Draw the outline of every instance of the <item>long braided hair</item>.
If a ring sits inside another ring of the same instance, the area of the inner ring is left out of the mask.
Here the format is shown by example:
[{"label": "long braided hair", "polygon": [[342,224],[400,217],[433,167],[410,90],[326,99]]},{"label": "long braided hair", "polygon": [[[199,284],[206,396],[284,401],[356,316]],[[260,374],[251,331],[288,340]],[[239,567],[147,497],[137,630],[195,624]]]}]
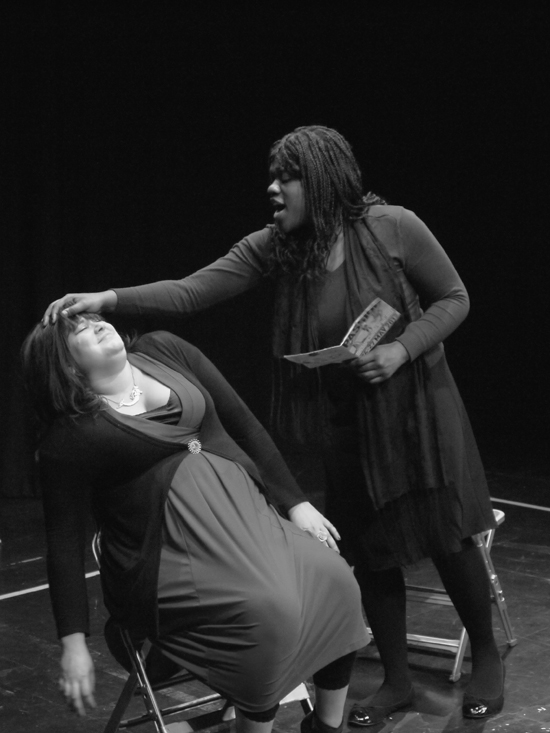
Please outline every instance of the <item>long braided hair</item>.
[{"label": "long braided hair", "polygon": [[318,125],[299,127],[273,144],[269,157],[270,171],[279,174],[285,173],[302,181],[304,191],[308,223],[299,230],[284,234],[273,227],[273,246],[269,262],[270,272],[275,275],[281,272],[295,276],[298,280],[315,278],[324,274],[330,249],[344,221],[356,220],[362,218],[371,204],[386,202],[370,191],[365,197],[363,193],[361,172],[350,146],[343,136],[333,129]]}]

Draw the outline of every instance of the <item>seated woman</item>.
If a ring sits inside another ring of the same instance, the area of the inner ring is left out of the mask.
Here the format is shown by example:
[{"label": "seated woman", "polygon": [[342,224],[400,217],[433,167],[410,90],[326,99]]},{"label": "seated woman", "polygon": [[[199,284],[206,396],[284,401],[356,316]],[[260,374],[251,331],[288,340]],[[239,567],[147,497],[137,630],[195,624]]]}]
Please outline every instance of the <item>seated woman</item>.
[{"label": "seated woman", "polygon": [[[315,712],[304,719],[301,730],[329,732],[340,726],[355,651],[368,643],[356,581],[345,561],[327,545],[334,546],[335,528],[307,502],[265,430],[212,364],[197,348],[167,332],[149,333],[128,346],[113,327],[94,314],[61,319],[44,328],[39,324],[26,338],[22,351],[25,378],[39,415],[48,423],[39,451],[48,547],[48,573],[54,614],[63,649],[61,687],[69,702],[83,715],[86,703],[93,705],[94,667],[85,642],[89,627],[84,565],[86,515],[91,510],[101,531],[103,592],[106,606],[114,621],[125,625],[137,639],[149,638],[165,656],[189,670],[232,701],[237,709],[237,731],[270,731],[279,700],[312,674],[316,688]],[[304,508],[316,537],[304,530]]]}]

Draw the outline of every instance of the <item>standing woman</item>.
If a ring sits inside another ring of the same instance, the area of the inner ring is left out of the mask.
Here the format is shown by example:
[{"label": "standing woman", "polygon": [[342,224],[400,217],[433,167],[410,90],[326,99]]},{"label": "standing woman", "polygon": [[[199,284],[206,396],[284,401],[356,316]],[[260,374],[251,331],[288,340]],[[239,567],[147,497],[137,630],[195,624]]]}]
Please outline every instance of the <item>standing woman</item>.
[{"label": "standing woman", "polygon": [[[405,584],[402,569],[424,557],[431,557],[471,639],[472,673],[463,701],[463,715],[478,718],[499,712],[503,704],[504,668],[493,636],[490,589],[483,561],[470,536],[495,526],[484,473],[470,425],[446,360],[442,342],[465,318],[470,307],[465,287],[445,252],[427,227],[410,210],[388,205],[374,194],[363,195],[361,174],[349,144],[337,131],[321,126],[300,127],[276,142],[271,149],[269,197],[274,207],[274,224],[241,240],[225,256],[187,278],[91,294],[69,294],[51,304],[43,320],[55,320],[60,309],[72,314],[85,310],[115,310],[127,314],[190,314],[257,286],[265,276],[277,279],[273,340],[276,361],[272,412],[275,428],[299,442],[320,445],[327,474],[326,515],[341,533],[343,554],[354,564],[363,603],[385,669],[385,681],[366,705],[353,707],[349,723],[359,726],[375,725],[390,713],[410,705],[414,695],[407,661]],[[332,365],[310,370],[280,359],[285,354],[310,351],[339,343],[355,318],[378,296],[402,315],[372,352],[343,366]],[[313,521],[305,511],[300,525],[316,530]]]}]

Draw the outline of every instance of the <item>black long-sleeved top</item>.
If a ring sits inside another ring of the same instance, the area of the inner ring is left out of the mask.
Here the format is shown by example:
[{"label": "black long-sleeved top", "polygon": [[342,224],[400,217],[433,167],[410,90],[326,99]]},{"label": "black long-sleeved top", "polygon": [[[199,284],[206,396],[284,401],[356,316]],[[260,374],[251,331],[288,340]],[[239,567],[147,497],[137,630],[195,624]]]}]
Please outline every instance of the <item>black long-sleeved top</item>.
[{"label": "black long-sleeved top", "polygon": [[[469,299],[464,285],[446,253],[430,230],[413,212],[399,206],[377,205],[369,209],[367,220],[381,243],[385,246],[399,273],[408,301],[412,303],[418,299],[423,310],[397,339],[403,344],[412,360],[447,338],[468,315]],[[190,315],[258,286],[267,273],[267,264],[272,245],[271,230],[267,227],[246,237],[232,247],[229,252],[204,268],[180,280],[166,280],[135,287],[115,288],[117,296],[117,312],[130,315],[166,314],[173,315]]]},{"label": "black long-sleeved top", "polygon": [[[118,418],[115,410],[105,409],[95,416],[59,419],[52,425],[40,448],[40,474],[43,488],[48,550],[48,571],[54,615],[60,637],[77,632],[89,633],[88,605],[84,573],[85,529],[87,515],[91,508],[102,531],[102,580],[106,605],[112,616],[147,636],[155,636],[157,630],[156,593],[164,502],[173,476],[179,464],[188,454],[187,447],[147,435]],[[237,462],[247,470],[271,502],[283,513],[306,499],[294,480],[269,435],[214,366],[197,348],[167,332],[156,332],[140,338],[133,350],[158,361],[183,375],[199,388],[205,397],[206,409],[199,435],[203,449]]]}]

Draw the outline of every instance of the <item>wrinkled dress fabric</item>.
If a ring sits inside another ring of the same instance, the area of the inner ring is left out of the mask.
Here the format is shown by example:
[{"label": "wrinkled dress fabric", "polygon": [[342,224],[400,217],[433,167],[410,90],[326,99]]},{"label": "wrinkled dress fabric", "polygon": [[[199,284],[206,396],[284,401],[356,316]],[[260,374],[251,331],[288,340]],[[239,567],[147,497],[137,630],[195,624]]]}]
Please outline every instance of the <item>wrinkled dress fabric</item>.
[{"label": "wrinkled dress fabric", "polygon": [[[266,501],[249,474],[237,463],[204,450],[197,454],[188,453],[174,475],[165,506],[162,549],[158,583],[159,639],[155,642],[165,654],[226,695],[244,711],[259,712],[274,706],[299,683],[330,662],[365,645],[369,640],[362,617],[359,591],[349,567],[340,556],[280,516]],[[159,420],[166,432],[171,412],[182,426],[180,401],[191,439],[199,435],[204,403],[201,393],[180,374],[179,401],[172,392],[169,409],[151,412],[149,422]],[[152,375],[163,381],[162,371]]]}]

